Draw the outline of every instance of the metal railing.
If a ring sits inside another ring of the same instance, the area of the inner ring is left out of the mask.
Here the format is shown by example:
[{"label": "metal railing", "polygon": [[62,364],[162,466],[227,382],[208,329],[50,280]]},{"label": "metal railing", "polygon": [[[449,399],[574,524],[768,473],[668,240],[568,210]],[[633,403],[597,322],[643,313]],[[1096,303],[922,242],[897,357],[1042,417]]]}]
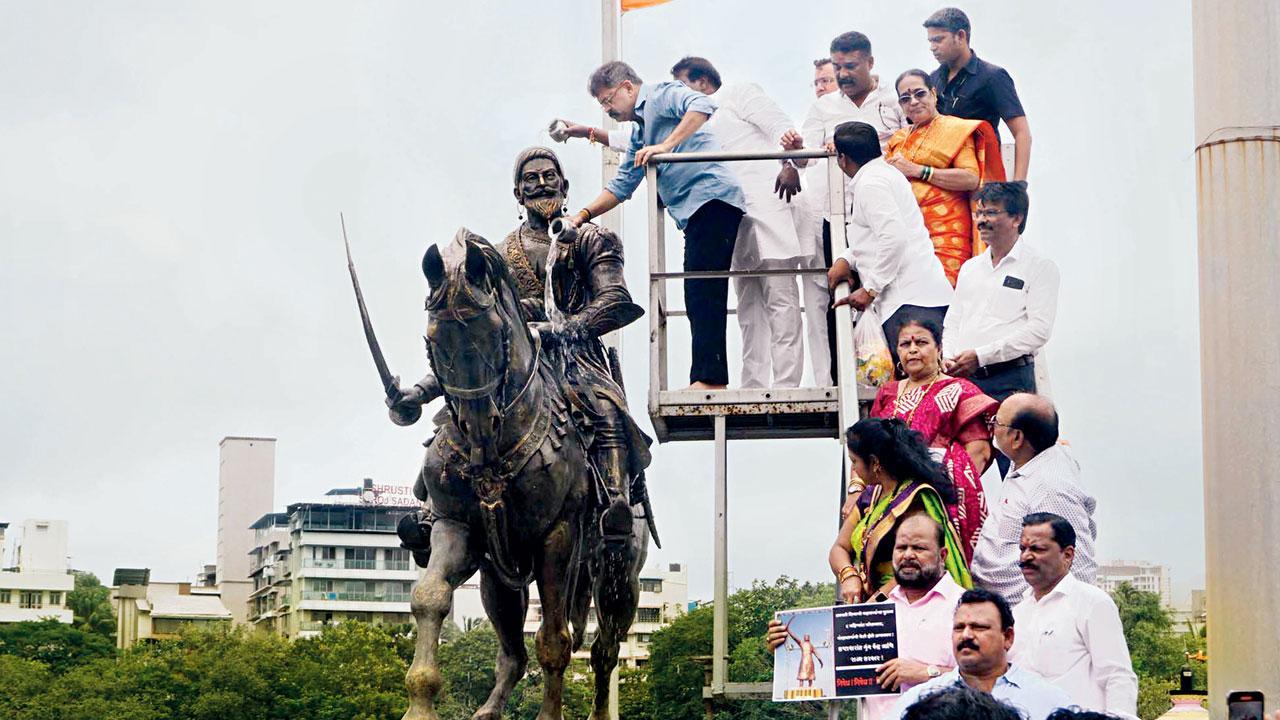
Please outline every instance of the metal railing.
[{"label": "metal railing", "polygon": [[[822,150],[762,152],[698,152],[657,154],[646,168],[645,175],[648,184],[650,357],[649,408],[651,416],[662,415],[663,395],[668,389],[667,336],[667,317],[688,315],[667,310],[666,284],[673,279],[754,277],[777,275],[813,275],[826,270],[803,269],[738,271],[669,271],[666,266],[665,218],[659,196],[657,177],[659,165],[669,163],[708,162],[731,162],[792,159],[827,159],[830,237],[832,258],[840,257],[848,248],[844,194],[845,177],[835,160],[835,154]],[[726,697],[728,655],[727,432],[726,410],[719,409],[714,416],[715,464],[715,525],[712,671],[708,691],[712,697]],[[836,309],[836,333],[835,354],[831,361],[836,370],[837,386],[818,389],[836,397],[837,431],[852,424],[859,416],[859,398],[851,369],[845,366],[854,360],[852,337],[853,317],[850,306],[842,305]],[[789,393],[770,389],[764,398],[805,397],[806,393]],[[846,283],[834,289],[836,300],[845,298],[852,290]],[[703,397],[708,404],[716,404],[716,394],[708,392]],[[757,412],[768,412],[762,404]],[[815,348],[810,351],[823,351],[827,348]]]},{"label": "metal railing", "polygon": [[369,592],[356,592],[305,590],[302,593],[302,600],[351,601],[386,602],[408,603],[411,597],[411,593],[389,592],[385,593]]}]

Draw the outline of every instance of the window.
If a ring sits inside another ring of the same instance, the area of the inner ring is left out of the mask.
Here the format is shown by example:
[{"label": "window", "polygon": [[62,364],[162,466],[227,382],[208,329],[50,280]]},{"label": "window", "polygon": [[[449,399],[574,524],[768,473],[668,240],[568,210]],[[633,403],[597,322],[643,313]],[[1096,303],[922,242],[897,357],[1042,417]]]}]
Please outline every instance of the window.
[{"label": "window", "polygon": [[661,579],[645,578],[640,578],[639,583],[641,592],[662,593],[662,583]]},{"label": "window", "polygon": [[410,570],[410,555],[408,550],[402,548],[386,549],[386,557],[387,569],[394,570]]},{"label": "window", "polygon": [[0,589],[0,604],[9,604],[12,602],[11,593],[10,589]]},{"label": "window", "polygon": [[656,607],[640,607],[637,611],[636,622],[649,623],[658,623],[661,619],[661,609]]},{"label": "window", "polygon": [[335,560],[337,556],[336,557],[337,547],[320,547],[316,549],[319,551],[319,558],[326,560]]},{"label": "window", "polygon": [[376,569],[376,557],[377,549],[366,547],[349,547],[344,549],[344,560],[343,567],[349,569]]},{"label": "window", "polygon": [[57,591],[51,591],[49,594],[49,604],[53,606],[60,606],[62,603],[62,593]]},{"label": "window", "polygon": [[42,593],[39,591],[22,591],[20,595],[20,607],[27,609],[37,609],[43,607],[42,602]]}]

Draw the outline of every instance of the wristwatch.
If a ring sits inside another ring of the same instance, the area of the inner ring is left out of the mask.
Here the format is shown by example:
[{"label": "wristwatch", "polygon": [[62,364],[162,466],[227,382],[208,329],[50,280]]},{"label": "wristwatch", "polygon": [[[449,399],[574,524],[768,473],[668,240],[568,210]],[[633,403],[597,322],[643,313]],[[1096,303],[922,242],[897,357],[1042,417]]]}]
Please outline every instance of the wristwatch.
[{"label": "wristwatch", "polygon": [[926,673],[930,679],[937,678],[942,674],[940,669],[934,665],[928,665],[926,669]]}]

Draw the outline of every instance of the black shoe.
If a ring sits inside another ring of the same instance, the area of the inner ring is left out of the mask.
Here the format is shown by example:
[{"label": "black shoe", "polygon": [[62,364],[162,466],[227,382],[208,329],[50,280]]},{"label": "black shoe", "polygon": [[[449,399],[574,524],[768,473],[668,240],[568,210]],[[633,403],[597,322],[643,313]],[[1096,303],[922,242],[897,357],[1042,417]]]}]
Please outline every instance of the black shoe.
[{"label": "black shoe", "polygon": [[411,551],[415,562],[420,567],[426,568],[429,560],[431,547],[430,541],[431,529],[433,518],[425,511],[415,511],[401,517],[397,525],[397,534],[401,541],[401,546]]}]

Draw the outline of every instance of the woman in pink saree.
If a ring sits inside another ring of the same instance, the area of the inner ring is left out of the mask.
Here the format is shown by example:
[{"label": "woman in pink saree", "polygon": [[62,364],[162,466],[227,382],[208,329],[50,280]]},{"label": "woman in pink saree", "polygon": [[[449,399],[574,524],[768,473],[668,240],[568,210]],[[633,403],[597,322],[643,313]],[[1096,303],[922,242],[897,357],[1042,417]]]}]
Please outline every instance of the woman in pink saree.
[{"label": "woman in pink saree", "polygon": [[959,533],[966,561],[970,560],[987,513],[986,502],[980,478],[992,461],[991,433],[986,422],[996,411],[998,402],[985,394],[969,380],[947,376],[941,370],[941,328],[930,319],[911,319],[903,324],[896,339],[902,380],[888,382],[880,388],[871,409],[871,417],[900,418],[924,437],[934,458],[943,466],[955,486],[956,504],[948,507]]}]

